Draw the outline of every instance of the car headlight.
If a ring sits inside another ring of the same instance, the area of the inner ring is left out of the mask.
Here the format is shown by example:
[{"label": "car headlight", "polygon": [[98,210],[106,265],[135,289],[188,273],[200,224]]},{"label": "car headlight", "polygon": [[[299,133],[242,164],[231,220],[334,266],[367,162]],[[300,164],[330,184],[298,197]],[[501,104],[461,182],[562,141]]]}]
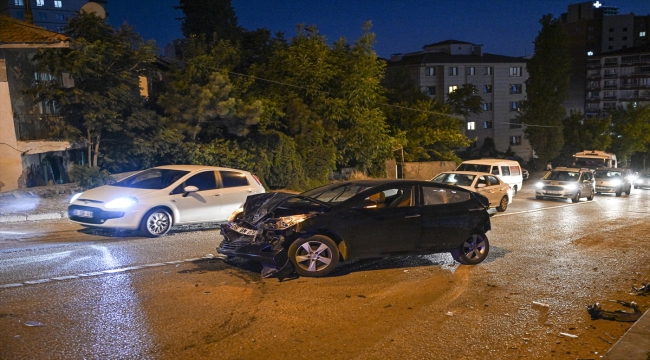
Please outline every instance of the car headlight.
[{"label": "car headlight", "polygon": [[543,188],[544,187],[544,183],[542,182],[537,182],[535,186],[539,189]]},{"label": "car headlight", "polygon": [[267,229],[278,230],[285,230],[314,216],[313,214],[300,214],[302,215],[297,215],[282,217],[276,219],[272,219],[266,222],[263,226]]},{"label": "car headlight", "polygon": [[72,203],[78,199],[82,194],[83,193],[76,193],[75,196],[74,194],[70,200],[70,203]]},{"label": "car headlight", "polygon": [[643,182],[643,180],[639,179],[638,178],[635,182],[635,183],[640,184],[644,183]]},{"label": "car headlight", "polygon": [[105,207],[109,209],[124,209],[138,203],[137,199],[132,197],[121,197],[123,198],[119,198],[112,200],[105,204]]},{"label": "car headlight", "polygon": [[228,222],[230,222],[234,221],[238,214],[243,213],[243,207],[239,207],[238,209],[234,210],[228,218]]},{"label": "car headlight", "polygon": [[611,184],[614,186],[620,186],[621,184],[621,180],[617,179],[613,180],[612,180]]}]

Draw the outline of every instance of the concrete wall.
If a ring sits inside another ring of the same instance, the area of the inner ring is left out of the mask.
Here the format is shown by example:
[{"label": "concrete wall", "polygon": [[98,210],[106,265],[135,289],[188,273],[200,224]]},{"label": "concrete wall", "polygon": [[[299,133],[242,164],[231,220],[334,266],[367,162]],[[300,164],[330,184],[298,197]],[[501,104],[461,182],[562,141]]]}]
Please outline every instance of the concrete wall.
[{"label": "concrete wall", "polygon": [[[454,161],[433,161],[429,162],[405,162],[403,168],[403,176],[399,178],[418,180],[429,180],[439,173],[446,171],[454,170],[457,166]],[[386,163],[387,178],[396,179],[399,173],[399,167],[402,163],[398,163],[394,160],[388,160]]]},{"label": "concrete wall", "polygon": [[18,148],[14,123],[13,111],[7,77],[6,64],[4,59],[0,59],[0,184],[0,191],[8,191],[18,189],[18,180],[22,173],[22,166],[20,152]]}]

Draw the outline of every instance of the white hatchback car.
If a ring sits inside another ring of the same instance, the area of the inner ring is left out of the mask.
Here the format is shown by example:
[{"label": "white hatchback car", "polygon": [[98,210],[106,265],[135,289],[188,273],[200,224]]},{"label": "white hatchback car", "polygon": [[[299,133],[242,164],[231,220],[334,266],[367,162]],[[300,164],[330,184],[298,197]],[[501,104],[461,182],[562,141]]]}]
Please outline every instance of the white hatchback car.
[{"label": "white hatchback car", "polygon": [[72,196],[68,210],[69,219],[84,226],[136,230],[140,230],[144,235],[152,237],[161,236],[167,233],[172,225],[226,221],[233,212],[242,206],[248,196],[265,192],[264,188],[256,176],[246,171],[227,168],[195,165],[171,165],[153,168],[142,171],[113,184],[98,187]]},{"label": "white hatchback car", "polygon": [[434,177],[431,181],[438,183],[455,185],[478,193],[488,198],[491,208],[495,208],[497,211],[502,212],[506,210],[513,197],[513,190],[511,186],[503,181],[498,175],[493,175],[488,173],[465,171],[452,171],[450,172],[444,172]]}]

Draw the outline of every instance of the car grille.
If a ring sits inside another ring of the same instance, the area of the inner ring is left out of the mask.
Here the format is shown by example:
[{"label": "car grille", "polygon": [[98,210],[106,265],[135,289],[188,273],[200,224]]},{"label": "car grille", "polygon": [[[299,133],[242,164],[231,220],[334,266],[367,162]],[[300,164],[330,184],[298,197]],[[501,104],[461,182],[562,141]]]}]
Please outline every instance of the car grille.
[{"label": "car grille", "polygon": [[220,248],[226,250],[236,250],[242,247],[243,246],[251,244],[251,242],[247,241],[222,241],[221,245],[220,243]]},{"label": "car grille", "polygon": [[564,188],[560,186],[545,186],[544,185],[543,190],[556,191],[560,191],[564,190]]}]

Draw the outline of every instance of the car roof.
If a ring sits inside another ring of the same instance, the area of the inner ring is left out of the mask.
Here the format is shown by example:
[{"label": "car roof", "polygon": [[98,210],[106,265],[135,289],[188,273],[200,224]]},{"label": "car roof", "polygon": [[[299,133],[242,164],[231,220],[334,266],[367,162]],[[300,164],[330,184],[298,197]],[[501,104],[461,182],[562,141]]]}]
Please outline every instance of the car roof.
[{"label": "car roof", "polygon": [[231,170],[243,172],[248,172],[244,170],[230,168],[210,166],[200,165],[165,165],[163,166],[158,166],[154,168],[156,169],[177,170],[186,171],[190,171],[190,172],[194,171],[203,170]]},{"label": "car roof", "polygon": [[456,174],[471,175],[475,175],[479,176],[483,175],[496,176],[496,175],[484,172],[464,171],[446,171],[439,174],[447,174],[451,173]]},{"label": "car roof", "polygon": [[566,167],[557,167],[552,170],[554,171],[571,171],[575,172],[586,171],[591,171],[588,169],[584,168]]},{"label": "car roof", "polygon": [[473,160],[469,160],[463,161],[463,163],[470,164],[488,164],[492,165],[500,163],[505,163],[519,166],[518,162],[514,160],[500,159],[475,159]]}]

